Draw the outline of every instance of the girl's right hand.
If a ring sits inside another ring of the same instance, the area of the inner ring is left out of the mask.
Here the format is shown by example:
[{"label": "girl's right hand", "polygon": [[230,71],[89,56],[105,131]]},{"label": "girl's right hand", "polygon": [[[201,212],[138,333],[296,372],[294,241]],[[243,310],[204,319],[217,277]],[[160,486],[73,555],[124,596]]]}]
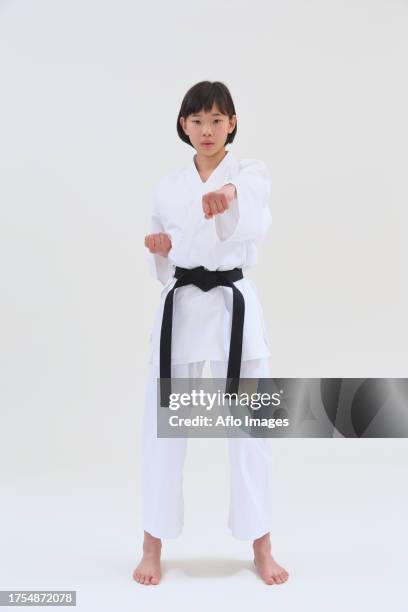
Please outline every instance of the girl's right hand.
[{"label": "girl's right hand", "polygon": [[168,235],[164,233],[153,233],[145,236],[145,241],[144,243],[151,253],[160,255],[166,258],[172,246],[171,240]]}]

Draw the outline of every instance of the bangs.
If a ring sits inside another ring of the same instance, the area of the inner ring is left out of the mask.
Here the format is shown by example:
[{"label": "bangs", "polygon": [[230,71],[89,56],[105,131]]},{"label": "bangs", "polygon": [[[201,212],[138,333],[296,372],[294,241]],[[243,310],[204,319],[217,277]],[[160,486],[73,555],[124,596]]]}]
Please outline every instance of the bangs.
[{"label": "bangs", "polygon": [[216,83],[206,83],[202,86],[196,86],[190,90],[190,93],[186,99],[183,110],[183,116],[186,117],[191,114],[195,114],[202,111],[209,112],[213,109],[214,102],[221,113],[225,115],[231,116],[234,114],[234,110],[228,102],[224,92],[222,90]]}]

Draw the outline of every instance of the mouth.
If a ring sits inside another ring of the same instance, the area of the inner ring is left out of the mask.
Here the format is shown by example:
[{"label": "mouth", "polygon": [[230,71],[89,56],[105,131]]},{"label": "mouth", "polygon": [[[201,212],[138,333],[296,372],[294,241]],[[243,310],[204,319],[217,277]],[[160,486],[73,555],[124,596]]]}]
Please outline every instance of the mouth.
[{"label": "mouth", "polygon": [[202,142],[204,143],[200,143],[204,146],[211,146],[215,144],[211,142]]}]

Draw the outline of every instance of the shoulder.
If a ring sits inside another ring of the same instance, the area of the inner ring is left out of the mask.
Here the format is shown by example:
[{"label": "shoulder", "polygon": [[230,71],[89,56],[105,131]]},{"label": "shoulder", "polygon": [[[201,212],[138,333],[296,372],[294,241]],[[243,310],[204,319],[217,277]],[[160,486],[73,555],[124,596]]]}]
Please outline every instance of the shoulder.
[{"label": "shoulder", "polygon": [[157,213],[164,218],[168,213],[170,203],[171,204],[184,201],[185,195],[187,166],[180,166],[169,171],[163,175],[154,183],[152,191],[153,201],[153,206]]},{"label": "shoulder", "polygon": [[165,174],[161,176],[159,180],[155,184],[153,188],[154,192],[157,196],[161,196],[164,193],[169,193],[169,189],[175,189],[178,185],[182,183],[184,179],[186,168],[185,166],[182,166],[171,170]]},{"label": "shoulder", "polygon": [[236,161],[235,167],[233,172],[234,178],[242,185],[254,186],[266,191],[269,196],[272,184],[272,178],[270,170],[267,164],[262,159],[248,158],[243,158]]},{"label": "shoulder", "polygon": [[269,169],[267,165],[264,161],[260,159],[250,158],[243,158],[237,161],[238,168],[237,168],[239,172],[244,171],[265,173],[270,174]]}]

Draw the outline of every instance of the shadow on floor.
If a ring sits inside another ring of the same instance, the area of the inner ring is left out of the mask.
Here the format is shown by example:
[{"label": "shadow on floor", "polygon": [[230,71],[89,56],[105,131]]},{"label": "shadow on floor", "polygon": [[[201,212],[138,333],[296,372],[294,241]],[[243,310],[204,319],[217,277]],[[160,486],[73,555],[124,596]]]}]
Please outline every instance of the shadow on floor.
[{"label": "shadow on floor", "polygon": [[224,578],[229,576],[233,576],[242,571],[248,570],[255,574],[256,572],[253,562],[249,560],[239,560],[232,558],[219,558],[205,557],[203,558],[164,559],[163,558],[161,563],[163,576],[170,571],[178,570],[189,576],[197,578]]}]

